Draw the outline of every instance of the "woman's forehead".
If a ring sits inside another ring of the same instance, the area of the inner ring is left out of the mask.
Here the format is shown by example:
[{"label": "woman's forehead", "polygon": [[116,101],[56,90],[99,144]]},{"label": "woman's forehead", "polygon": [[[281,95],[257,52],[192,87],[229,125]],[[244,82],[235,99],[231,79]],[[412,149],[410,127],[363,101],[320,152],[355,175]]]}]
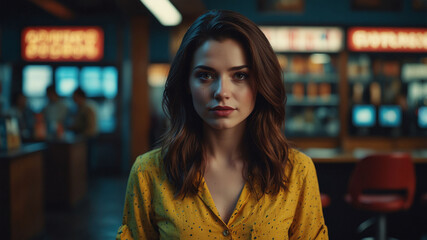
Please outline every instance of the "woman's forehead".
[{"label": "woman's forehead", "polygon": [[240,43],[233,39],[228,38],[219,41],[211,39],[204,42],[195,52],[193,58],[193,62],[192,66],[193,68],[198,65],[206,65],[212,67],[212,65],[216,65],[226,67],[226,66],[230,67],[237,66],[248,65],[247,58],[244,49]]}]

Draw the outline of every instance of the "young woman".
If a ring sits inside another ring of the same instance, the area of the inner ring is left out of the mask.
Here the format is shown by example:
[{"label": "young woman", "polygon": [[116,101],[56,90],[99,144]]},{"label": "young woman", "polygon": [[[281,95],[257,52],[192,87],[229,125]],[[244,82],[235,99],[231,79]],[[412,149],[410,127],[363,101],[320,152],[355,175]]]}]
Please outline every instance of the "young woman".
[{"label": "young woman", "polygon": [[281,69],[269,42],[257,26],[247,18],[235,12],[214,10],[204,14],[196,20],[186,33],[170,69],[164,94],[163,103],[172,125],[161,141],[161,148],[149,152],[139,157],[134,164],[130,174],[126,196],[123,222],[116,239],[328,239],[327,230],[324,222],[315,168],[310,158],[290,147],[280,130],[284,123],[286,98]]}]

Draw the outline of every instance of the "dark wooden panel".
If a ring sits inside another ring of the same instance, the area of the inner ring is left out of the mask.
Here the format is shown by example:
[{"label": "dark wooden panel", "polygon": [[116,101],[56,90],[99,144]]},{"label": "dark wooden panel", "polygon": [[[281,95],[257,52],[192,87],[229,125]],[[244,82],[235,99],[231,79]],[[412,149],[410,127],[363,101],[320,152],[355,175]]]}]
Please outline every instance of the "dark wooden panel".
[{"label": "dark wooden panel", "polygon": [[0,158],[0,231],[5,239],[10,239],[10,227],[11,229],[10,222],[10,182],[9,161],[3,158]]},{"label": "dark wooden panel", "polygon": [[69,168],[69,190],[70,192],[69,201],[71,205],[75,205],[83,198],[87,191],[87,155],[86,157],[87,150],[85,142],[80,142],[74,145],[73,145],[69,155],[70,157],[68,164]]},{"label": "dark wooden panel", "polygon": [[46,189],[46,203],[48,208],[66,208],[71,207],[78,203],[83,198],[87,191],[87,149],[86,142],[82,140],[76,140],[78,141],[56,142],[50,142],[46,155],[44,168],[46,173],[45,185]]},{"label": "dark wooden panel", "polygon": [[10,203],[11,239],[29,239],[40,234],[43,230],[45,222],[44,215],[43,192],[43,155],[40,151],[36,153],[30,154],[18,158],[10,162]]},{"label": "dark wooden panel", "polygon": [[133,17],[131,21],[131,37],[132,83],[131,127],[131,162],[133,163],[137,156],[149,150],[150,145],[149,140],[150,114],[149,103],[148,75],[149,47],[148,49],[149,37],[149,29],[148,18],[144,17]]}]

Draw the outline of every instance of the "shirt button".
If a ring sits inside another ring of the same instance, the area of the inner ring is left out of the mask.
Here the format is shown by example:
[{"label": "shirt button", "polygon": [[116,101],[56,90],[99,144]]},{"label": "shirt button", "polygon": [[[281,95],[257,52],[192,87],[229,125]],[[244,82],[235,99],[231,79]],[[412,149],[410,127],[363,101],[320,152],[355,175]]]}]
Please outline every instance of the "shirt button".
[{"label": "shirt button", "polygon": [[223,233],[224,236],[228,236],[229,235],[229,231],[228,230],[224,230]]}]

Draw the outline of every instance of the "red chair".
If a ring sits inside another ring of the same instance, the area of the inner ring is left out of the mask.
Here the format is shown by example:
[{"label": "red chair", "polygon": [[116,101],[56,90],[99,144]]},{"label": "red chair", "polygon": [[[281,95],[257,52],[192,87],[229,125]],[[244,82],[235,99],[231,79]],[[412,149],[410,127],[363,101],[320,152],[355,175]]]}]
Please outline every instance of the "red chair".
[{"label": "red chair", "polygon": [[[373,212],[378,214],[377,239],[382,240],[386,240],[386,214],[409,209],[413,201],[415,189],[415,177],[414,166],[410,154],[404,153],[392,153],[388,154],[383,154],[373,155],[363,158],[358,162],[350,179],[348,189],[348,193],[345,200],[354,207],[358,209]],[[362,231],[372,224],[372,220],[367,221],[359,226],[359,230]]]},{"label": "red chair", "polygon": [[325,194],[326,193],[321,193],[321,203],[323,208],[327,207],[329,206],[331,201],[329,195]]}]

